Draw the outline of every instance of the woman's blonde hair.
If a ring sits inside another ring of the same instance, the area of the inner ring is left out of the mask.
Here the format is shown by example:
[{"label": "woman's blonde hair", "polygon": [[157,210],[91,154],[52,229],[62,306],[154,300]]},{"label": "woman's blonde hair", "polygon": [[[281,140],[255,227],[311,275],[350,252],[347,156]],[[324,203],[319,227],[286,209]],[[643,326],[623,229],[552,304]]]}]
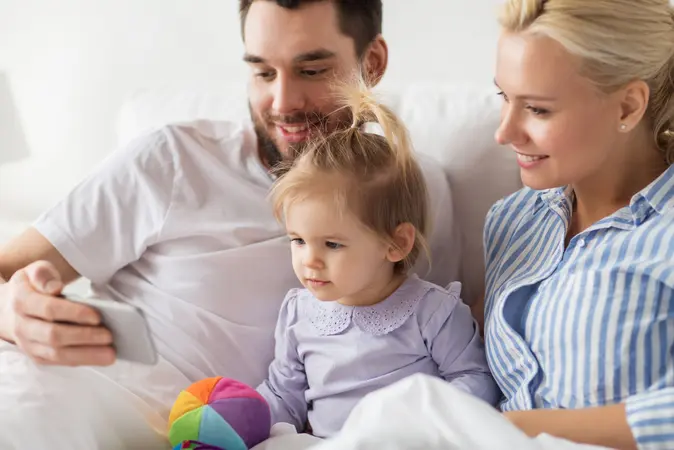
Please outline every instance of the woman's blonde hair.
[{"label": "woman's blonde hair", "polygon": [[[396,270],[404,273],[412,267],[422,252],[428,257],[429,253],[425,237],[429,230],[427,189],[422,172],[414,156],[406,128],[391,110],[378,102],[362,80],[340,87],[343,106],[340,111],[345,109],[352,124],[339,130],[315,137],[294,161],[282,163],[275,170],[279,176],[270,193],[276,218],[281,221],[287,207],[293,203],[317,195],[328,195],[341,213],[348,211],[355,214],[362,224],[390,245],[395,246],[394,234],[399,225],[409,222],[416,230],[413,248],[404,260],[395,265]],[[373,124],[380,126],[382,134],[371,133],[365,129]]]},{"label": "woman's blonde hair", "polygon": [[646,117],[653,129],[656,144],[663,153],[668,164],[674,163],[674,13],[668,0],[508,0],[502,11],[500,22],[504,29],[510,32],[525,32],[544,35],[557,41],[571,53],[581,59],[583,74],[605,92],[610,92],[621,87],[634,80],[643,80],[650,87],[650,98]]}]

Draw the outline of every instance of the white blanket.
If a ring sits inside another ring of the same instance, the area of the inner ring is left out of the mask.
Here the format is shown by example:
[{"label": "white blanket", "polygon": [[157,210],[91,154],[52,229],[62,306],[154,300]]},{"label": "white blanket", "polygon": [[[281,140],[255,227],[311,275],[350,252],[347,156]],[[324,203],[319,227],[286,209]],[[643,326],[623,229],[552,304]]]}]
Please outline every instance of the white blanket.
[{"label": "white blanket", "polygon": [[398,450],[472,450],[491,449],[546,450],[599,450],[599,447],[578,445],[546,435],[533,439],[529,438],[489,405],[463,392],[440,379],[424,375],[416,375],[365,397],[353,411],[339,435],[316,446],[311,450],[373,450],[377,449]]},{"label": "white blanket", "polygon": [[527,437],[492,407],[437,378],[421,375],[416,375],[365,397],[352,412],[339,435],[321,442],[295,436],[278,436],[271,439],[258,450],[297,450],[301,449],[322,450],[489,450],[501,449],[536,450],[601,450],[600,447],[580,445],[546,435],[542,435],[534,439]]},{"label": "white blanket", "polygon": [[[171,448],[166,439],[166,420],[148,403],[98,371],[86,368],[77,369],[36,365],[12,345],[0,342],[0,449],[99,450],[135,449],[164,450]],[[596,450],[600,448],[573,444],[547,436],[530,439],[513,426],[490,406],[436,378],[422,375],[416,375],[365,397],[352,412],[340,434],[325,441],[306,435],[289,432],[281,426],[276,425],[273,437],[252,450],[389,450],[508,449],[529,450]]]},{"label": "white blanket", "polygon": [[19,351],[15,346],[2,342],[0,348],[0,450],[20,449],[51,450],[107,450],[130,449],[165,450],[170,447],[165,437],[166,423],[156,411],[138,397],[93,369],[43,366],[37,365]]}]

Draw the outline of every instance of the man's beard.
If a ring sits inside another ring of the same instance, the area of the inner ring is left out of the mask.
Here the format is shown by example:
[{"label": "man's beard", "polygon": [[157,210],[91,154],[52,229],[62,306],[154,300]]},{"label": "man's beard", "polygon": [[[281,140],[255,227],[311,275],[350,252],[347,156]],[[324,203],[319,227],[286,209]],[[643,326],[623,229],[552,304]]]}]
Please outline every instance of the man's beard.
[{"label": "man's beard", "polygon": [[[312,141],[314,136],[310,136],[310,139],[295,143],[289,143],[288,149],[285,155],[280,151],[278,146],[268,131],[267,124],[293,124],[304,123],[309,126],[313,135],[318,135],[322,133],[326,133],[328,129],[328,116],[322,114],[318,112],[306,113],[300,113],[293,115],[280,115],[264,114],[261,119],[255,115],[249,103],[249,109],[257,139],[260,156],[263,161],[270,169],[274,169],[282,162],[292,162],[306,150]],[[342,122],[338,120],[337,123]]]},{"label": "man's beard", "polygon": [[257,119],[253,119],[255,132],[257,137],[259,153],[262,160],[270,169],[277,167],[280,163],[286,159],[292,161],[300,154],[301,147],[307,143],[303,142],[289,145],[288,152],[287,158],[285,158],[274,141],[269,134],[265,126],[258,123]]}]

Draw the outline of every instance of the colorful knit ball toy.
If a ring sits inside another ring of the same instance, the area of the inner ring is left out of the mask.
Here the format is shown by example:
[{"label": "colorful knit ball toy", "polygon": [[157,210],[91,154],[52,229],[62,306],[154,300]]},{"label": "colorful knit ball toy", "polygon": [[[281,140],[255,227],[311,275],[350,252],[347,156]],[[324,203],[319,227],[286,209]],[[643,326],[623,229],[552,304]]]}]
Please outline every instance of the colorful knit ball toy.
[{"label": "colorful knit ball toy", "polygon": [[271,416],[269,406],[263,397],[249,386],[231,379],[220,377],[214,377],[198,381],[180,393],[171,410],[169,420],[169,440],[175,449],[188,448],[219,448],[225,450],[247,450],[269,438],[271,426]]}]

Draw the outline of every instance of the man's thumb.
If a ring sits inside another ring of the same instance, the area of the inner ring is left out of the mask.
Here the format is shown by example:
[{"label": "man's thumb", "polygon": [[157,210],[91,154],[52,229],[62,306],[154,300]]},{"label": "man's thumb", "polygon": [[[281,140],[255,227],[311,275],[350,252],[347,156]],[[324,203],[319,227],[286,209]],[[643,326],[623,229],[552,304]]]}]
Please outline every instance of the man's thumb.
[{"label": "man's thumb", "polygon": [[26,267],[25,272],[33,289],[44,294],[51,295],[59,295],[63,288],[60,274],[52,264],[46,261],[38,261]]}]

